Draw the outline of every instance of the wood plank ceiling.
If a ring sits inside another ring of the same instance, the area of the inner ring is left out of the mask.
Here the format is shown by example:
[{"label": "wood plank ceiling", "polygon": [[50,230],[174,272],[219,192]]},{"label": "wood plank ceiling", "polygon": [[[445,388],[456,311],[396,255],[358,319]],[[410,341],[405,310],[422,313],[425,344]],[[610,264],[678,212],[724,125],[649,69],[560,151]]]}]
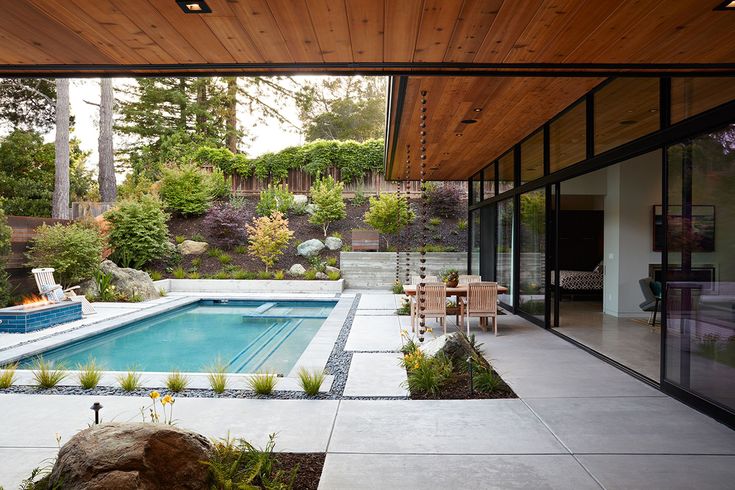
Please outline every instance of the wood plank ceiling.
[{"label": "wood plank ceiling", "polygon": [[[207,0],[212,14],[184,14],[173,0],[15,0],[2,2],[0,20],[0,72],[20,71],[21,67],[61,71],[70,74],[86,71],[180,73],[222,70],[243,72],[296,71],[354,71],[378,73],[399,70],[491,69],[501,71],[513,66],[489,66],[481,64],[589,64],[732,63],[735,59],[734,12],[714,11],[720,0],[458,0]],[[632,68],[610,66],[611,70]],[[542,65],[530,69],[545,70]]]}]

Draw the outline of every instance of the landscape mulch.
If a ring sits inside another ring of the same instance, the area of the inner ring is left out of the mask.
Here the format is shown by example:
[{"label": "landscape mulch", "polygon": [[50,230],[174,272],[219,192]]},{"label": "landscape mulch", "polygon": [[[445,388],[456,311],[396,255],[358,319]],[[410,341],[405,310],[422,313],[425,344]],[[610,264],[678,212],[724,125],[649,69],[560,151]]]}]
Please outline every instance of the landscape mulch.
[{"label": "landscape mulch", "polygon": [[301,490],[317,490],[321,476],[325,460],[325,453],[277,453],[276,458],[275,470],[279,469],[285,472],[289,472],[293,467],[299,466],[293,488]]},{"label": "landscape mulch", "polygon": [[[469,374],[465,372],[455,373],[442,387],[436,397],[433,397],[423,393],[411,393],[410,398],[415,400],[444,399],[495,399],[518,398],[514,392],[508,385],[503,382],[499,388],[489,393],[481,392],[476,389],[470,393],[469,378]],[[498,373],[493,371],[495,375],[499,377]]]}]

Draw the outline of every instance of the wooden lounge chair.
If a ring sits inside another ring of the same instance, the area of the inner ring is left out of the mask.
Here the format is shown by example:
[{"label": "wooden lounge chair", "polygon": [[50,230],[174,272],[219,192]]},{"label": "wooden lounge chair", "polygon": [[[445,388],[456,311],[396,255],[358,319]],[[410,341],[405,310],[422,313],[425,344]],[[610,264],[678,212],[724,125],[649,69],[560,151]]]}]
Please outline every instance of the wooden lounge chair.
[{"label": "wooden lounge chair", "polygon": [[[416,331],[415,330],[416,312],[417,296],[409,296],[410,305],[411,325],[412,332]],[[423,283],[438,283],[439,281],[438,276],[431,275],[427,275],[424,279]],[[421,281],[420,275],[413,275],[411,278],[411,285],[417,286]]]},{"label": "wooden lounge chair", "polygon": [[487,329],[487,319],[492,317],[494,335],[497,335],[497,283],[493,282],[472,282],[468,284],[467,300],[460,306],[460,314],[463,322],[466,318],[467,326],[467,334],[469,337],[470,331],[470,317],[479,317],[480,321],[480,326],[485,332]]},{"label": "wooden lounge chair", "polygon": [[55,281],[53,274],[56,269],[50,268],[37,268],[32,270],[39,292],[43,296],[53,302],[57,302],[61,300],[68,300],[81,303],[82,307],[82,314],[85,316],[96,313],[96,311],[89,301],[83,296],[77,295],[74,291],[80,287],[76,286],[65,289]]},{"label": "wooden lounge chair", "polygon": [[423,299],[423,310],[424,318],[435,318],[439,320],[443,328],[445,334],[447,333],[446,322],[446,287],[444,283],[438,282],[433,283],[426,283],[423,287],[419,286],[417,288],[416,316],[418,317],[421,313],[420,303]]}]

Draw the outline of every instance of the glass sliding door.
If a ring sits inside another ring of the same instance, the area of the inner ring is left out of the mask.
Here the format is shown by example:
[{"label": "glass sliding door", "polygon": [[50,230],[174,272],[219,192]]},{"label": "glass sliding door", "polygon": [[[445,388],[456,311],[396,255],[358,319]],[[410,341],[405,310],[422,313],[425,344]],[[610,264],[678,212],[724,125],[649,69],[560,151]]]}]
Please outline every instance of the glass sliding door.
[{"label": "glass sliding door", "polygon": [[546,260],[545,256],[546,242],[546,193],[543,188],[520,195],[520,233],[519,237],[520,259],[519,310],[543,320],[545,315],[545,276]]},{"label": "glass sliding door", "polygon": [[513,249],[514,245],[513,224],[514,207],[512,198],[501,201],[497,203],[497,224],[496,255],[496,279],[499,285],[504,286],[508,288],[508,293],[499,295],[499,301],[513,307]]},{"label": "glass sliding door", "polygon": [[480,221],[481,213],[481,209],[476,209],[471,214],[471,241],[470,245],[471,249],[470,260],[470,274],[476,275],[480,275],[481,267],[481,219]]},{"label": "glass sliding door", "polygon": [[668,258],[664,299],[666,303],[666,327],[664,380],[672,385],[735,412],[735,123],[717,130],[668,147],[668,205],[665,211],[666,234],[659,230],[658,236],[666,238]]}]

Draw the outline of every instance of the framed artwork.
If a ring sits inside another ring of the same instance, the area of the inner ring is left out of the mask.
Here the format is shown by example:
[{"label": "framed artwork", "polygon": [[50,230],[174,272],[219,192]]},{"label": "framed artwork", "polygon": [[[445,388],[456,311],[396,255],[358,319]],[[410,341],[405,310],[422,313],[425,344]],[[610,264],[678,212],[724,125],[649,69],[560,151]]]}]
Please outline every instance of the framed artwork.
[{"label": "framed artwork", "polygon": [[[685,221],[682,215],[682,206],[669,206],[668,221],[668,232],[669,236],[668,251],[673,252],[681,251],[684,240],[688,241],[691,252],[713,252],[715,248],[715,205],[692,205],[691,223],[686,232],[684,232]],[[653,205],[653,251],[662,251],[664,242],[663,209],[662,205]]]}]

